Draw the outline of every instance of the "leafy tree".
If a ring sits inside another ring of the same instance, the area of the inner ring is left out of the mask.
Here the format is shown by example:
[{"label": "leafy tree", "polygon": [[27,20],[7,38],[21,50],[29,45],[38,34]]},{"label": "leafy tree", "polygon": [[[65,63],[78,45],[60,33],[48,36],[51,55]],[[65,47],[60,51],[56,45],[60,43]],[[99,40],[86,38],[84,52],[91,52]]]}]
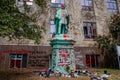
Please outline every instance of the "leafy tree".
[{"label": "leafy tree", "polygon": [[[39,43],[41,38],[42,38],[42,32],[44,32],[45,31],[43,27],[41,27],[35,24],[29,25],[32,23],[34,23],[34,20],[24,13],[20,13],[17,6],[15,5],[15,1],[17,0],[1,0],[0,3],[0,36],[3,37],[7,36],[11,39],[12,38],[21,38],[21,37],[29,39],[35,40],[36,43]],[[42,3],[40,4],[42,7]],[[45,4],[45,3],[43,4],[44,6]]]},{"label": "leafy tree", "polygon": [[119,37],[120,33],[120,13],[116,14],[115,14],[112,16],[111,17],[109,28],[110,32],[111,33],[113,38],[118,40],[119,39],[120,41],[120,35]]},{"label": "leafy tree", "polygon": [[98,47],[100,50],[102,61],[103,62],[102,65],[104,67],[114,68],[118,67],[118,64],[116,50],[116,45],[119,45],[120,43],[119,35],[120,31],[120,14],[118,14],[120,13],[116,14],[112,16],[111,15],[109,26],[108,24],[109,30],[109,34],[107,36],[103,35],[104,36],[98,36],[96,39],[98,46]]}]

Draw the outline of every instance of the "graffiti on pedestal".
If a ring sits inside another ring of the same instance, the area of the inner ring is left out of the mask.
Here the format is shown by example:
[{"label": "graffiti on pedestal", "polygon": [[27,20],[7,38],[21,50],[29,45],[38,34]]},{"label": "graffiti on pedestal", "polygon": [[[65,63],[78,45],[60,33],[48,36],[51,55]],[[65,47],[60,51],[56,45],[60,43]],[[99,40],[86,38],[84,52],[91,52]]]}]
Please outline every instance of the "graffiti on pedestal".
[{"label": "graffiti on pedestal", "polygon": [[59,49],[59,60],[58,65],[62,66],[69,65],[70,65],[70,53],[68,49]]}]

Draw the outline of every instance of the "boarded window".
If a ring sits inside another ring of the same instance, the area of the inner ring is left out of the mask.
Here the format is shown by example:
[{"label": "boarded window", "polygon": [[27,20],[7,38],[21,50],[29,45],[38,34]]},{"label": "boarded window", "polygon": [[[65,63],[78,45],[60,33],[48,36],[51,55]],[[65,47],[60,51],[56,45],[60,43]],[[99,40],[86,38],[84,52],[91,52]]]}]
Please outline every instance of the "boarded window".
[{"label": "boarded window", "polygon": [[99,67],[99,55],[86,55],[86,66],[89,67]]}]

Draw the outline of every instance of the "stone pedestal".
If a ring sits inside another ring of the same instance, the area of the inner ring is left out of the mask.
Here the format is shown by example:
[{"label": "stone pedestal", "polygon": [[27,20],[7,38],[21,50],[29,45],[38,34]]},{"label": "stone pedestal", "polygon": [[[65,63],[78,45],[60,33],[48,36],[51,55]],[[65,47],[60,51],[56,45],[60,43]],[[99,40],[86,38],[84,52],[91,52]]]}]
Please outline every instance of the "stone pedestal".
[{"label": "stone pedestal", "polygon": [[64,74],[68,74],[72,69],[75,69],[75,62],[73,50],[73,46],[75,42],[72,37],[73,36],[71,36],[67,34],[59,34],[61,35],[56,35],[51,41],[51,45],[53,49],[52,54],[52,56],[51,69],[55,71],[60,72]]}]

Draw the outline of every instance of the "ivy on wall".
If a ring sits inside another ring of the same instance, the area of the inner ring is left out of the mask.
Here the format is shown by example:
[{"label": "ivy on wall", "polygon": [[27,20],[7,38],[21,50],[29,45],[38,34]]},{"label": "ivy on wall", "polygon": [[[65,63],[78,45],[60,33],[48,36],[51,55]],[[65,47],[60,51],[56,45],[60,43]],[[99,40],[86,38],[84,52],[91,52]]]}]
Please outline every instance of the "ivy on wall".
[{"label": "ivy on wall", "polygon": [[110,33],[112,34],[112,37],[116,38],[114,39],[119,39],[120,35],[120,13],[116,14],[115,13],[112,17],[111,15],[111,18],[109,26]]},{"label": "ivy on wall", "polygon": [[44,0],[35,0],[35,3],[39,5],[40,7],[45,8],[46,6],[46,1]]},{"label": "ivy on wall", "polygon": [[[5,37],[7,36],[10,38],[8,39],[15,38],[19,38],[17,39],[24,38],[35,40],[36,43],[40,43],[40,39],[42,38],[42,34],[45,30],[43,26],[41,26],[41,27],[35,24],[29,25],[32,23],[34,23],[34,20],[28,16],[24,13],[20,13],[17,6],[14,5],[16,0],[1,0],[0,3],[0,35],[1,37]],[[43,1],[42,3],[41,0],[36,0],[41,7],[45,7],[45,3],[44,0]]]},{"label": "ivy on wall", "polygon": [[108,26],[109,30],[109,34],[108,35],[98,36],[96,39],[98,46],[98,47],[100,50],[103,61],[102,60],[102,65],[100,66],[104,67],[113,68],[117,68],[118,66],[117,58],[116,49],[116,45],[120,45],[120,34],[119,36],[120,30],[120,13],[116,14],[115,14],[112,16],[111,17],[109,21],[110,22]]}]

